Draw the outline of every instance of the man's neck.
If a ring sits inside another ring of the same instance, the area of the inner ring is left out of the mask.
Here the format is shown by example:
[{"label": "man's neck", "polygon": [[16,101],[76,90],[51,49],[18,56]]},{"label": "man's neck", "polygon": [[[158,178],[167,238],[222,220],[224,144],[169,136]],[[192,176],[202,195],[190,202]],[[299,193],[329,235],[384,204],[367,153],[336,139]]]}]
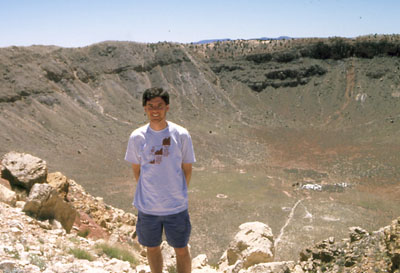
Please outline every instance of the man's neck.
[{"label": "man's neck", "polygon": [[165,121],[155,122],[150,122],[150,126],[152,130],[156,131],[160,131],[166,128],[168,125],[167,121],[163,120]]}]

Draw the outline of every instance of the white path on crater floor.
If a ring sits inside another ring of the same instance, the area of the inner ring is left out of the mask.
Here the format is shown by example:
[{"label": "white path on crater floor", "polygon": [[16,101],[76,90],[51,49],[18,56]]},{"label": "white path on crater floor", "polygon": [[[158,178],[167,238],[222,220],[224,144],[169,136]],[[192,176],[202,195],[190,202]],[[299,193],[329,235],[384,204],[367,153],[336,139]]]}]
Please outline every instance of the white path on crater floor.
[{"label": "white path on crater floor", "polygon": [[295,210],[299,204],[304,200],[302,199],[301,199],[297,201],[291,209],[287,219],[285,223],[280,230],[280,232],[277,238],[274,243],[274,247],[276,251],[277,247],[277,246],[281,240],[282,236],[284,235],[285,229],[290,223],[292,221],[294,214]]},{"label": "white path on crater floor", "polygon": [[310,222],[312,222],[313,216],[304,205],[302,202],[302,206],[304,207],[306,215],[302,218],[310,219]]}]

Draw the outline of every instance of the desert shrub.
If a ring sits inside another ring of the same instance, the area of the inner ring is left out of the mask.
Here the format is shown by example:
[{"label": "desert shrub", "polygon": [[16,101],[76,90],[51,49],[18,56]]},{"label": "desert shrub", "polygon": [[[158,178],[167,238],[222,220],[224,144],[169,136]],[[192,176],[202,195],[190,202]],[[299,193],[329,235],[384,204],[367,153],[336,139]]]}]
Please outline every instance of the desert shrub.
[{"label": "desert shrub", "polygon": [[16,250],[9,250],[5,248],[5,252],[11,256],[12,258],[16,259],[20,259],[20,255],[18,251]]},{"label": "desert shrub", "polygon": [[246,60],[251,61],[252,61],[258,64],[268,62],[272,60],[272,54],[268,53],[264,53],[262,54],[254,54],[246,56]]},{"label": "desert shrub", "polygon": [[372,58],[376,56],[400,56],[400,45],[389,42],[386,40],[382,40],[378,42],[372,41],[364,41],[356,42],[355,47],[354,54],[356,57],[367,58]]},{"label": "desert shrub", "polygon": [[379,42],[380,46],[379,44],[380,51],[381,49],[383,51],[385,55],[391,56],[395,56],[400,57],[400,45],[398,44],[391,43],[385,40],[383,40]]},{"label": "desert shrub", "polygon": [[76,237],[70,237],[69,240],[70,241],[75,244],[79,244],[80,242],[80,240]]},{"label": "desert shrub", "polygon": [[89,261],[93,261],[94,259],[94,258],[88,251],[78,248],[73,248],[69,250],[69,253],[73,255],[75,258],[80,259],[84,259]]},{"label": "desert shrub", "polygon": [[354,53],[356,57],[365,58],[373,58],[373,57],[378,55],[379,54],[379,50],[378,43],[370,41],[361,41],[355,43],[355,48]]},{"label": "desert shrub", "polygon": [[280,70],[272,71],[268,73],[265,74],[266,78],[271,79],[275,79],[284,80],[289,78],[293,79],[297,79],[303,77],[310,77],[316,75],[324,75],[326,72],[326,70],[318,65],[312,65],[312,66],[298,70],[290,70],[292,69]]},{"label": "desert shrub", "polygon": [[31,264],[35,265],[40,268],[41,272],[42,271],[46,269],[46,264],[44,260],[37,255],[35,254],[29,254],[29,259]]},{"label": "desert shrub", "polygon": [[271,83],[267,82],[252,82],[254,83],[249,83],[248,85],[252,90],[256,92],[260,92],[264,90],[267,87],[271,85]]},{"label": "desert shrub", "polygon": [[274,58],[277,62],[286,63],[290,62],[296,59],[297,57],[296,53],[294,52],[283,52],[275,54]]},{"label": "desert shrub", "polygon": [[320,76],[325,74],[328,71],[322,67],[318,65],[313,65],[306,69],[303,75],[303,76],[307,77],[311,76],[318,75]]},{"label": "desert shrub", "polygon": [[229,71],[229,72],[237,70],[243,70],[243,68],[239,66],[235,65],[229,65],[221,64],[223,65],[215,66],[211,66],[212,71],[216,73],[220,73],[224,71]]},{"label": "desert shrub", "polygon": [[287,69],[286,70],[282,70],[272,71],[266,74],[265,76],[269,79],[275,79],[284,80],[288,78],[296,78],[300,76],[298,71],[297,70],[293,70]]},{"label": "desert shrub", "polygon": [[175,267],[176,266],[171,266],[173,265],[169,266],[168,265],[167,272],[170,273],[177,273],[177,271]]},{"label": "desert shrub", "polygon": [[310,57],[317,59],[329,59],[331,56],[331,50],[330,46],[322,42],[319,42],[312,46],[310,54],[311,55]]},{"label": "desert shrub", "polygon": [[386,40],[376,41],[357,41],[354,43],[347,42],[343,39],[335,38],[330,43],[318,42],[310,47],[301,49],[300,52],[301,56],[305,57],[309,57],[317,59],[334,59],[338,60],[355,56],[361,58],[372,58],[376,56],[400,56],[400,45],[397,43],[390,42]]},{"label": "desert shrub", "polygon": [[121,247],[117,246],[110,245],[106,243],[102,243],[97,245],[97,248],[101,250],[102,252],[111,258],[115,258],[121,260],[130,262],[132,264],[136,265],[138,262],[132,253],[128,250]]},{"label": "desert shrub", "polygon": [[382,77],[386,74],[386,71],[382,70],[373,70],[375,71],[370,71],[366,73],[366,76],[372,79],[378,79]]},{"label": "desert shrub", "polygon": [[86,238],[90,233],[90,231],[87,227],[86,229],[80,230],[77,234],[78,236]]},{"label": "desert shrub", "polygon": [[354,53],[354,47],[342,39],[336,39],[331,46],[330,51],[330,55],[332,59],[336,59],[337,60],[346,58],[351,57]]}]

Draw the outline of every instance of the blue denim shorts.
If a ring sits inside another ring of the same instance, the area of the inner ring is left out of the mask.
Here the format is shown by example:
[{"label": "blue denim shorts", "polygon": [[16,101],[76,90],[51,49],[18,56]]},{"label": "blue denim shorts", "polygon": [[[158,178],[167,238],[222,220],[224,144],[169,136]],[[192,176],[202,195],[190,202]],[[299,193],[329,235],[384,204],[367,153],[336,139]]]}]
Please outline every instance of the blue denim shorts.
[{"label": "blue denim shorts", "polygon": [[162,234],[164,229],[165,231],[166,238],[169,245],[174,248],[182,248],[187,246],[191,231],[191,225],[188,210],[176,214],[163,216],[158,216],[146,214],[139,211],[138,214],[138,218],[136,226],[136,231],[138,238],[140,244],[147,247],[155,247],[160,245],[162,241]]}]

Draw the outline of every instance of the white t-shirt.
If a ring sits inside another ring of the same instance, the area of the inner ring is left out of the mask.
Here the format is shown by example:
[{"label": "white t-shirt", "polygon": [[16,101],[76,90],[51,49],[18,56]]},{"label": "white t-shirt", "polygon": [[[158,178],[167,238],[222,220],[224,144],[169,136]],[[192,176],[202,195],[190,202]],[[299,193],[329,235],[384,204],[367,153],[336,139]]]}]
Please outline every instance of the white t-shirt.
[{"label": "white t-shirt", "polygon": [[182,168],[182,163],[192,163],[196,162],[191,138],[189,132],[184,128],[178,125],[168,121],[166,128],[160,131],[154,131],[148,124],[133,131],[129,139],[128,146],[126,151],[125,160],[131,163],[141,164],[140,175],[135,194],[133,205],[140,211],[147,214],[163,216],[182,212],[188,208],[187,186],[184,174]]}]

